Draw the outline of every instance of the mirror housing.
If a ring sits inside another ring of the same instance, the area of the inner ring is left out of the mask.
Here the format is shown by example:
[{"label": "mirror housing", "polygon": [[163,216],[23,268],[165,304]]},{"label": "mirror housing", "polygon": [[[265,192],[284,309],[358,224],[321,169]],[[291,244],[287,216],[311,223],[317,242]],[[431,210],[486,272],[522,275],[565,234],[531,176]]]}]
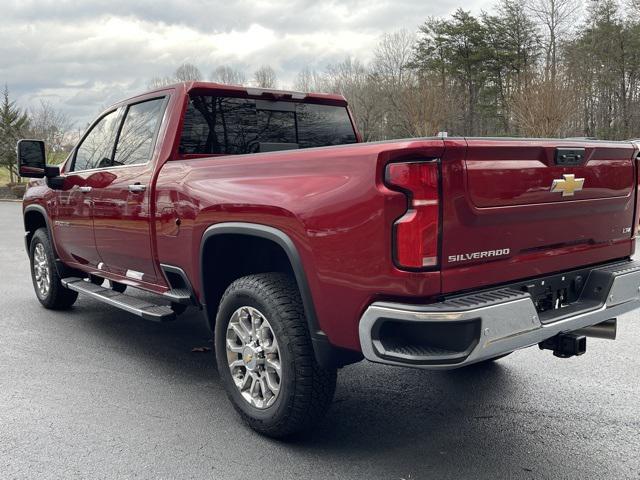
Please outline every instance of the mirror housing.
[{"label": "mirror housing", "polygon": [[45,145],[43,141],[39,140],[33,140],[23,139],[18,141],[17,147],[18,172],[21,177],[32,178],[44,178],[47,174],[47,170],[45,154]]}]

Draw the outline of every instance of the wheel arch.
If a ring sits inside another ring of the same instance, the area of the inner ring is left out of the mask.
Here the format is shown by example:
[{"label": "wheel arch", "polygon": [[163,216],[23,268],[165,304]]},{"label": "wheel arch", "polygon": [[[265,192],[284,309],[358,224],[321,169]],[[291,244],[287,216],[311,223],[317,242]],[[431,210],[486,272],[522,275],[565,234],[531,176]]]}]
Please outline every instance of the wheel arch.
[{"label": "wheel arch", "polygon": [[23,211],[23,217],[25,233],[25,247],[28,255],[30,255],[30,248],[31,240],[36,230],[40,228],[46,228],[51,245],[53,250],[55,266],[59,276],[63,278],[72,274],[84,277],[84,273],[66,266],[60,259],[50,220],[46,210],[42,205],[36,204],[26,205]]},{"label": "wheel arch", "polygon": [[43,206],[36,204],[25,206],[23,213],[23,217],[25,233],[25,245],[28,254],[32,237],[36,230],[43,227],[47,229],[49,237],[51,241],[54,252],[57,257],[57,250],[52,235],[52,231],[49,218],[47,214],[46,210]]},{"label": "wheel arch", "polygon": [[[326,335],[320,328],[312,296],[304,266],[296,245],[286,233],[276,228],[260,224],[239,222],[226,222],[213,225],[206,229],[201,239],[199,263],[200,267],[200,295],[207,321],[213,330],[220,299],[228,286],[236,279],[249,274],[271,271],[282,271],[293,275],[300,293],[317,362],[324,366],[342,366],[362,359],[358,352],[345,351],[330,344]],[[234,264],[235,257],[242,248],[249,250],[254,259],[259,259],[258,266]]]},{"label": "wheel arch", "polygon": [[[200,257],[200,270],[201,296],[205,299],[203,303],[217,309],[216,300],[205,287],[211,278],[210,271],[211,265],[207,265],[207,260],[211,260],[212,253],[210,248],[214,246],[213,241],[222,239],[223,237],[230,238],[246,237],[266,241],[276,245],[285,255],[298,286],[311,332],[320,331],[310,290],[300,256],[293,242],[287,234],[276,228],[259,224],[236,222],[229,222],[213,225],[206,229],[201,240]],[[213,300],[213,305],[210,300]]]}]

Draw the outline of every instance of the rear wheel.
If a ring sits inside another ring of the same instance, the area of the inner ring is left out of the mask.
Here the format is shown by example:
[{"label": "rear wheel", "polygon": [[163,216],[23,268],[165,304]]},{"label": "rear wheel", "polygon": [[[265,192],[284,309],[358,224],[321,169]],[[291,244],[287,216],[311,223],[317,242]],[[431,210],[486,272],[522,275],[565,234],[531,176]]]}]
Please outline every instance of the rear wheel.
[{"label": "rear wheel", "polygon": [[302,303],[295,281],[286,275],[278,273],[249,275],[233,282],[226,291],[221,302],[215,326],[215,350],[219,375],[233,406],[248,425],[260,433],[274,437],[285,437],[310,427],[324,416],[332,400],[336,383],[336,369],[323,369],[316,362]]},{"label": "rear wheel", "polygon": [[54,262],[54,253],[46,228],[40,228],[33,235],[30,246],[30,258],[32,279],[36,295],[41,304],[45,307],[51,309],[65,309],[71,307],[77,299],[78,293],[63,287]]}]

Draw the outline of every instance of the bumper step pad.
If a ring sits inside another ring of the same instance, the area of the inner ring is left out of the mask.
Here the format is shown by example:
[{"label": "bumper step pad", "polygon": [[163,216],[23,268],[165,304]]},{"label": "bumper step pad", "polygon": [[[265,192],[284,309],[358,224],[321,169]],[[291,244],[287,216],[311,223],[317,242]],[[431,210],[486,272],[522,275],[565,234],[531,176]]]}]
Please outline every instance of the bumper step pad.
[{"label": "bumper step pad", "polygon": [[68,277],[61,280],[62,284],[67,288],[89,296],[95,299],[139,316],[147,320],[159,322],[163,322],[175,320],[176,314],[170,307],[151,303],[145,300],[122,293],[119,293],[111,289],[96,285],[78,277]]},{"label": "bumper step pad", "polygon": [[[431,369],[445,369],[454,368],[501,356],[518,349],[540,344],[558,335],[567,335],[620,316],[640,307],[640,262],[625,260],[587,269],[586,282],[578,300],[571,304],[555,310],[538,312],[530,294],[510,286],[505,286],[464,295],[450,297],[432,304],[409,304],[389,302],[375,302],[366,309],[360,320],[359,336],[363,354],[368,360],[381,363]],[[569,350],[554,346],[554,350],[564,354]],[[583,348],[579,346],[573,354],[583,353]]]}]

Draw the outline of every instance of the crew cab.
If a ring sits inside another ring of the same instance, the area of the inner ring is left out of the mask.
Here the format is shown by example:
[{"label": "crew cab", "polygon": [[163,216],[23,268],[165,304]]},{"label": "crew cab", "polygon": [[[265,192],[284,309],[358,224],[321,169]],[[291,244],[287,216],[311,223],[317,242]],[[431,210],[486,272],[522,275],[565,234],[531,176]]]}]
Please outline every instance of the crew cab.
[{"label": "crew cab", "polygon": [[[639,223],[637,145],[633,142],[562,139],[511,139],[436,137],[362,143],[344,97],[190,82],[158,89],[111,106],[93,122],[62,166],[46,166],[43,142],[24,139],[17,144],[20,175],[31,178],[24,200],[25,239],[37,299],[48,309],[70,308],[80,293],[152,321],[172,321],[186,308],[200,308],[214,333],[215,356],[220,377],[233,406],[250,426],[268,436],[283,437],[319,422],[332,400],[338,368],[362,359],[385,364],[426,369],[451,369],[496,359],[521,348],[538,345],[562,358],[585,353],[587,336],[614,338],[617,317],[640,306],[640,264],[632,260]],[[142,300],[132,288],[151,293],[157,301]]]}]

